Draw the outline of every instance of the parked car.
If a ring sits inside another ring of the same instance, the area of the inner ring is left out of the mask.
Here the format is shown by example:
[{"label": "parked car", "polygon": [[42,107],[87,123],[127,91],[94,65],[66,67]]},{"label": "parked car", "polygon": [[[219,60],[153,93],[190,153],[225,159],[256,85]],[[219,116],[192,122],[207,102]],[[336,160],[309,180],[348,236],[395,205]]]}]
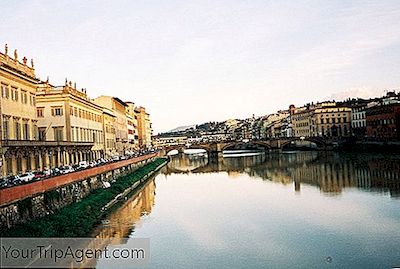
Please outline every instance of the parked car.
[{"label": "parked car", "polygon": [[83,169],[85,169],[89,167],[89,165],[87,161],[81,161],[80,163],[79,161],[79,166]]},{"label": "parked car", "polygon": [[8,181],[4,180],[6,179],[1,178],[0,181],[0,189],[3,188],[5,188],[9,186]]},{"label": "parked car", "polygon": [[6,177],[3,179],[7,182],[8,186],[13,186],[17,185],[21,183],[21,181],[18,175],[11,175]]},{"label": "parked car", "polygon": [[64,166],[60,168],[60,172],[61,174],[65,174],[69,173],[74,172],[74,169],[70,166]]},{"label": "parked car", "polygon": [[34,176],[34,179],[37,180],[44,178],[47,176],[48,176],[45,171],[35,171],[37,172],[33,172]]},{"label": "parked car", "polygon": [[61,172],[59,168],[55,168],[51,169],[51,172],[50,172],[52,176],[56,176],[61,174]]},{"label": "parked car", "polygon": [[29,172],[19,175],[19,179],[24,182],[28,182],[34,179],[34,174],[32,172]]},{"label": "parked car", "polygon": [[98,160],[97,161],[99,165],[102,165],[107,163],[107,160],[103,158],[102,158]]},{"label": "parked car", "polygon": [[79,164],[74,164],[73,166],[72,164],[72,168],[75,172],[76,171],[82,170],[82,169]]},{"label": "parked car", "polygon": [[41,171],[45,176],[46,177],[51,176],[51,169],[46,168],[42,171]]},{"label": "parked car", "polygon": [[93,161],[89,163],[89,167],[95,167],[99,164],[95,161]]},{"label": "parked car", "polygon": [[113,156],[112,159],[112,161],[119,161],[120,159],[120,157],[118,156]]}]

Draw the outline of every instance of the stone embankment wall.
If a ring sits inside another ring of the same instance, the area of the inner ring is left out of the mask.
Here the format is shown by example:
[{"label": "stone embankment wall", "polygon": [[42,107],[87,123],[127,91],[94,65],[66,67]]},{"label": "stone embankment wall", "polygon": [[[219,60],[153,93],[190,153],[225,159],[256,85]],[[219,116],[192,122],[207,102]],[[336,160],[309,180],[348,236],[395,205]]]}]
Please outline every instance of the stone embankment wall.
[{"label": "stone embankment wall", "polygon": [[150,154],[145,156],[121,161],[76,172],[58,176],[26,184],[0,190],[0,229],[9,228],[21,223],[24,223],[32,219],[39,218],[52,213],[58,209],[75,202],[79,201],[96,189],[104,187],[104,182],[112,182],[118,177],[131,173],[140,167],[154,160],[157,154]]}]

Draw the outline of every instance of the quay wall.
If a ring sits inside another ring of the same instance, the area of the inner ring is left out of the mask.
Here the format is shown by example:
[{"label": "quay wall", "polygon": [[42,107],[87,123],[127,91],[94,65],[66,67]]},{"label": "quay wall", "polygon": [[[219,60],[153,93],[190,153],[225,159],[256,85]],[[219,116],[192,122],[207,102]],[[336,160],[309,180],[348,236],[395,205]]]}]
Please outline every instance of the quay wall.
[{"label": "quay wall", "polygon": [[156,158],[157,154],[155,153],[120,161],[71,173],[50,178],[26,184],[0,190],[0,230],[9,228],[19,224],[51,214],[55,211],[65,206],[78,201],[90,194],[93,190],[104,187],[104,182],[112,182],[119,177],[131,173],[140,167],[152,161]]}]

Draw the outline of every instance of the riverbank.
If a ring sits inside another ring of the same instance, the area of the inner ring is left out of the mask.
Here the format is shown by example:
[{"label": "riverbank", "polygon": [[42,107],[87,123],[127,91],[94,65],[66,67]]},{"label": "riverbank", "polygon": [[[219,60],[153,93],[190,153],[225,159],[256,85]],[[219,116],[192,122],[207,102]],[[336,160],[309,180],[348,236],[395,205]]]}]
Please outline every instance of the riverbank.
[{"label": "riverbank", "polygon": [[146,179],[167,163],[167,159],[163,158],[159,158],[139,168],[132,173],[121,177],[111,184],[110,188],[104,189],[99,189],[95,190],[89,195],[79,202],[71,204],[59,210],[51,215],[22,224],[0,232],[0,237],[86,237],[99,222],[102,216],[106,214],[108,209],[112,207],[117,201],[121,194],[127,195],[127,190],[132,191],[131,187],[136,183]]},{"label": "riverbank", "polygon": [[365,152],[386,153],[396,153],[400,152],[400,141],[389,141],[385,142],[375,141],[348,141],[346,142],[341,144],[338,148],[338,150],[348,152]]}]

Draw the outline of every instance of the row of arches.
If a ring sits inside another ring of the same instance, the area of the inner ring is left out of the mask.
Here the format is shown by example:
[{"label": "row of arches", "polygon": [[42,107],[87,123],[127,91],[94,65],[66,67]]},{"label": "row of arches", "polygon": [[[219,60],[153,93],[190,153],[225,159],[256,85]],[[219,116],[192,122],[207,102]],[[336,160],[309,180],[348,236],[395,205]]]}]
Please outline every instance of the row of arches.
[{"label": "row of arches", "polygon": [[215,147],[215,144],[201,144],[188,146],[182,145],[172,146],[164,149],[166,154],[174,150],[178,150],[178,152],[183,152],[184,149],[200,149],[204,150],[209,154],[216,152],[221,152],[229,150],[250,150],[269,151],[273,149],[280,149],[284,150],[290,148],[295,148],[297,147],[317,149],[323,148],[326,146],[326,142],[323,138],[313,137],[307,138],[287,138],[280,140],[276,140],[275,142],[269,141],[253,141],[245,142],[239,141],[224,143],[219,143],[220,147]]}]

